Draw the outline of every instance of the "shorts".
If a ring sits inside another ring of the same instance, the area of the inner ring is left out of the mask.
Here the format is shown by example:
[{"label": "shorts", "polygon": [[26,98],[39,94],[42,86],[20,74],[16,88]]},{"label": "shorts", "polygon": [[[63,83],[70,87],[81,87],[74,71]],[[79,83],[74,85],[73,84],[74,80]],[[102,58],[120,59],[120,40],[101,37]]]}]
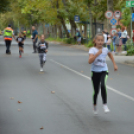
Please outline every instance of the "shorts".
[{"label": "shorts", "polygon": [[81,37],[78,37],[77,40],[77,42],[81,42]]},{"label": "shorts", "polygon": [[21,44],[17,45],[22,48],[24,48],[24,45],[19,45]]}]

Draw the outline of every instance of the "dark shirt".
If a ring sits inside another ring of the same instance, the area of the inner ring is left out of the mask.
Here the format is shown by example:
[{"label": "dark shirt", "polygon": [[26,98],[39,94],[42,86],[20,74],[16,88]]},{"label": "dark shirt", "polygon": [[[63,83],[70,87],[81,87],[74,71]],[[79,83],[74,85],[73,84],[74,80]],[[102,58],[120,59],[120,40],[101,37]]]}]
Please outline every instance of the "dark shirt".
[{"label": "dark shirt", "polygon": [[121,31],[119,31],[118,33],[119,39],[121,36]]},{"label": "dark shirt", "polygon": [[25,44],[21,43],[25,40],[23,37],[17,37],[16,41],[17,40],[19,42],[18,45],[22,45],[21,46]]},{"label": "dark shirt", "polygon": [[48,49],[48,43],[46,41],[42,42],[40,41],[38,45],[38,53],[47,53],[44,51]]},{"label": "dark shirt", "polygon": [[[36,35],[38,35],[38,33],[35,29],[32,34],[32,36],[33,38],[31,39],[35,39]],[[37,42],[38,38],[38,36],[36,39]]]}]

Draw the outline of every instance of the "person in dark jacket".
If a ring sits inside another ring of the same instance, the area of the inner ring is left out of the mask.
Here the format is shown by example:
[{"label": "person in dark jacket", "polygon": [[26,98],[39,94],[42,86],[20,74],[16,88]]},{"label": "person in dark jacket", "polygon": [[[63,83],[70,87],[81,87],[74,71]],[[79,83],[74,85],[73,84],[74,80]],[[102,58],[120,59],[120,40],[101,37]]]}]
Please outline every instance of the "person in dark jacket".
[{"label": "person in dark jacket", "polygon": [[46,61],[46,54],[48,51],[48,44],[45,40],[45,36],[43,35],[41,35],[41,39],[39,43],[38,44],[38,50],[40,62],[40,68],[41,66],[40,71],[42,72],[43,71],[43,67]]}]

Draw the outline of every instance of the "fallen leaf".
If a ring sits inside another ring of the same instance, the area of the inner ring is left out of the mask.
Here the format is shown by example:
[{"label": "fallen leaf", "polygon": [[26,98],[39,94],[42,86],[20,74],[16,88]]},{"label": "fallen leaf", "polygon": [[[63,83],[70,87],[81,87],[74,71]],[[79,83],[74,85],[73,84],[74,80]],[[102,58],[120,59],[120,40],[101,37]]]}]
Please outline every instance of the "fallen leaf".
[{"label": "fallen leaf", "polygon": [[80,72],[83,73],[83,71]]},{"label": "fallen leaf", "polygon": [[14,100],[14,97],[9,98],[12,100]]},{"label": "fallen leaf", "polygon": [[19,101],[18,101],[18,103],[23,103]]},{"label": "fallen leaf", "polygon": [[110,80],[113,80],[113,78],[110,78]]},{"label": "fallen leaf", "polygon": [[55,91],[51,91],[52,94],[55,94]]},{"label": "fallen leaf", "polygon": [[21,109],[18,109],[18,111],[21,111]]},{"label": "fallen leaf", "polygon": [[40,129],[44,129],[43,125]]}]

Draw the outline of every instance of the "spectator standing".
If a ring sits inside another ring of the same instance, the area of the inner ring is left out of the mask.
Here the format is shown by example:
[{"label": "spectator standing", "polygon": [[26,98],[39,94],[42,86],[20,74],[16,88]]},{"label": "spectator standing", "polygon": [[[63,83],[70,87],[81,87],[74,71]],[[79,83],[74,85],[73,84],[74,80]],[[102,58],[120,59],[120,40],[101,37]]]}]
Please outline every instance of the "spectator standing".
[{"label": "spectator standing", "polygon": [[122,49],[121,50],[121,45],[119,44],[120,40],[118,33],[116,33],[115,36],[115,44],[117,48],[117,53],[119,53]]},{"label": "spectator standing", "polygon": [[102,46],[106,47],[107,41],[107,35],[104,30],[103,32],[102,30],[102,32],[104,39],[104,45]]},{"label": "spectator standing", "polygon": [[134,45],[134,29],[133,32],[133,38],[132,36],[133,42],[133,47]]},{"label": "spectator standing", "polygon": [[82,39],[80,31],[77,29],[76,30],[76,36],[78,44],[79,45],[81,45],[81,37]]},{"label": "spectator standing", "polygon": [[107,47],[109,51],[111,51],[111,47],[110,46],[112,42],[111,36],[109,34],[108,36]]},{"label": "spectator standing", "polygon": [[122,40],[122,44],[124,45],[124,51],[128,50],[127,49],[126,43],[127,41],[127,32],[126,27],[123,26],[122,28],[122,32],[121,36]]},{"label": "spectator standing", "polygon": [[115,41],[116,37],[116,33],[114,33],[113,38],[113,40],[114,52],[116,51]]},{"label": "spectator standing", "polygon": [[107,40],[108,40],[108,36],[109,34],[106,28],[104,31],[107,36]]},{"label": "spectator standing", "polygon": [[33,48],[33,53],[36,53],[37,51],[37,46],[36,46],[38,39],[38,33],[35,27],[36,26],[32,26],[32,32],[33,30],[32,35]]}]

